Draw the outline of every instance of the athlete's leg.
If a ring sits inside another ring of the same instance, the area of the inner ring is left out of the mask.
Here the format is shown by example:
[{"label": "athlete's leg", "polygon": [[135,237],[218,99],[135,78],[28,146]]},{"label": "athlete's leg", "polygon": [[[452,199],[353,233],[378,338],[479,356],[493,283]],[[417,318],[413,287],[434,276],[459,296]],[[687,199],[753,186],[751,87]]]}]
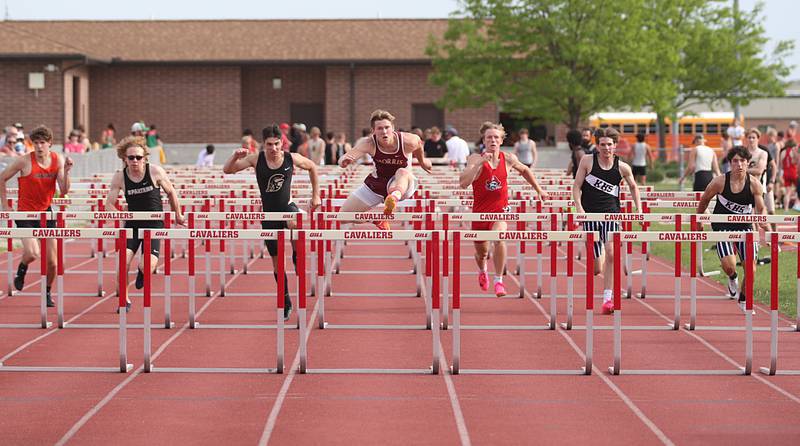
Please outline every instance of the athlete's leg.
[{"label": "athlete's leg", "polygon": [[345,201],[340,208],[340,212],[364,212],[369,210],[374,207],[363,201],[357,196],[351,193]]},{"label": "athlete's leg", "polygon": [[416,190],[416,179],[410,170],[405,168],[399,168],[387,185],[387,195],[384,201],[384,214],[391,214],[394,210],[398,201],[410,198]]},{"label": "athlete's leg", "polygon": [[[496,241],[494,244],[494,253],[493,260],[495,269],[494,288],[496,296],[501,297],[506,295],[506,291],[503,282],[503,275],[506,264],[506,245],[504,241]],[[507,231],[507,223],[504,221],[493,222],[492,230],[499,231]]]},{"label": "athlete's leg", "polygon": [[604,288],[606,290],[612,290],[613,282],[613,273],[614,259],[613,244],[611,240],[604,242],[604,252],[597,260],[596,264],[602,264]]},{"label": "athlete's leg", "polygon": [[27,265],[36,260],[40,259],[40,253],[39,240],[34,238],[27,238],[22,239],[23,251],[21,263]]}]

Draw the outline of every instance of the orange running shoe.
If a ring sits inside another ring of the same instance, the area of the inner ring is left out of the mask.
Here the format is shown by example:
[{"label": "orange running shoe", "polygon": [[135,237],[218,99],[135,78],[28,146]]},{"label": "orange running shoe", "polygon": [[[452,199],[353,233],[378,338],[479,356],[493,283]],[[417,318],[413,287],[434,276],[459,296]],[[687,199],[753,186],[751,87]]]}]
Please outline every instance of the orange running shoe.
[{"label": "orange running shoe", "polygon": [[394,211],[397,205],[397,200],[394,195],[390,194],[389,193],[386,197],[384,204],[384,211],[383,211],[385,215],[391,215]]},{"label": "orange running shoe", "polygon": [[387,231],[391,230],[389,222],[385,220],[381,220],[383,221],[377,221],[373,222],[377,228],[381,230]]}]

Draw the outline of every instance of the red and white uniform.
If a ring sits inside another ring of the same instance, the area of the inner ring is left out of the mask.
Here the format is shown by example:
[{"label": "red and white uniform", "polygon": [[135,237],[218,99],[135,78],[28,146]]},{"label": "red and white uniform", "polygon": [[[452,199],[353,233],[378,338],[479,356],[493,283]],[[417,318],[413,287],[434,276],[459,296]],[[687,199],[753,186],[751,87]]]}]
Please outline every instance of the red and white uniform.
[{"label": "red and white uniform", "polygon": [[[493,169],[488,161],[484,161],[479,174],[472,184],[473,194],[473,202],[472,213],[497,213],[508,212],[508,199],[507,170],[504,153],[500,152],[497,167]],[[494,221],[477,221],[472,223],[472,230],[487,230],[491,229]]]},{"label": "red and white uniform", "polygon": [[50,152],[50,166],[47,168],[42,168],[36,160],[35,152],[31,152],[29,155],[31,159],[31,171],[29,175],[18,177],[19,194],[18,199],[18,211],[45,211],[49,208],[56,189],[56,183],[59,167],[58,153]]}]

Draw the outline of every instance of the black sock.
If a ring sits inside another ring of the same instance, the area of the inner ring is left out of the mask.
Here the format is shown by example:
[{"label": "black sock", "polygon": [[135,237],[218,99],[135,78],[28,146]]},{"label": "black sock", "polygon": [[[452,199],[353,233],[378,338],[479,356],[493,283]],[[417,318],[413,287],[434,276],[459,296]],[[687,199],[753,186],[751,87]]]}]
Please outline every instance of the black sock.
[{"label": "black sock", "polygon": [[51,287],[52,286],[48,285],[47,284],[46,289],[47,294],[50,294],[51,292]]},{"label": "black sock", "polygon": [[732,280],[736,280],[738,277],[737,273],[735,271],[733,274],[728,277]]},{"label": "black sock", "polygon": [[294,249],[292,255],[292,261],[294,265],[296,271],[297,263],[297,253]]},{"label": "black sock", "polygon": [[28,267],[28,265],[21,262],[18,267],[17,275],[25,275],[27,271]]}]

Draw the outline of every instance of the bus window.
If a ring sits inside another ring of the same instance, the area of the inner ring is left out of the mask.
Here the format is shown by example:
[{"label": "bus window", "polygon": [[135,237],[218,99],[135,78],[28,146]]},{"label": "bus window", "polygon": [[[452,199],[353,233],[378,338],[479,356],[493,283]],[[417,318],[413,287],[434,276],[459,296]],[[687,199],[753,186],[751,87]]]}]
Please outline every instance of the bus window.
[{"label": "bus window", "polygon": [[648,133],[653,134],[657,133],[657,125],[656,123],[652,123],[648,125]]},{"label": "bus window", "polygon": [[624,133],[631,134],[635,133],[635,125],[633,124],[624,124],[622,128],[623,129],[622,132]]},{"label": "bus window", "polygon": [[700,134],[704,133],[703,126],[703,124],[701,123],[696,123],[695,126],[695,134]]},{"label": "bus window", "polygon": [[708,123],[706,126],[706,133],[709,134],[717,134],[719,133],[718,128],[719,125],[716,123]]},{"label": "bus window", "polygon": [[600,123],[600,128],[607,128],[610,126],[606,123],[602,123],[601,125]]},{"label": "bus window", "polygon": [[617,130],[618,131],[620,131],[621,127],[622,126],[618,123],[613,123],[612,122],[611,127]]},{"label": "bus window", "polygon": [[687,134],[692,134],[692,130],[693,126],[691,123],[684,123],[682,127],[682,132],[680,133]]},{"label": "bus window", "polygon": [[726,123],[722,123],[720,129],[720,133],[723,134],[727,132],[727,130],[730,126],[730,124]]}]

